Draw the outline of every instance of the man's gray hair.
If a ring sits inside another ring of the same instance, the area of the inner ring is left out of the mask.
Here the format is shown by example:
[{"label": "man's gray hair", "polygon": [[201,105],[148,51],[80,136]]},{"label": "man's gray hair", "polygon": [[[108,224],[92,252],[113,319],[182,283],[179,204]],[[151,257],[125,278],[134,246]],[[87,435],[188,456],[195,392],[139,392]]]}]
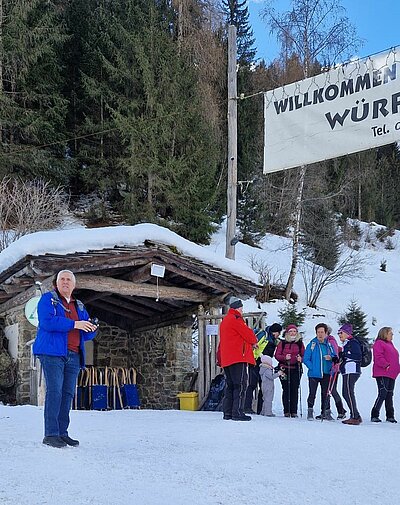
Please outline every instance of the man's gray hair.
[{"label": "man's gray hair", "polygon": [[75,276],[73,272],[67,269],[65,269],[60,271],[59,271],[56,278],[56,282],[58,282],[60,278],[63,273],[67,273],[71,274],[72,278],[74,282],[74,284],[76,284],[76,280]]}]

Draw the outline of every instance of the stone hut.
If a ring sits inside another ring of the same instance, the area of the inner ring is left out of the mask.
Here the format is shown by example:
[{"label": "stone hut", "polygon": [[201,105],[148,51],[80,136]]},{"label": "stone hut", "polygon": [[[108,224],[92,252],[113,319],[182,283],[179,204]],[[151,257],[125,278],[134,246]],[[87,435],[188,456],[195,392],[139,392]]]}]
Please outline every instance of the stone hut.
[{"label": "stone hut", "polygon": [[178,408],[177,393],[185,389],[187,382],[193,371],[192,358],[193,349],[192,338],[194,323],[200,310],[202,314],[217,310],[228,293],[244,298],[255,295],[259,287],[250,268],[241,276],[242,269],[233,261],[213,256],[209,250],[191,243],[168,230],[154,225],[138,225],[131,227],[100,228],[37,233],[24,237],[0,253],[0,330],[8,340],[8,350],[18,364],[17,403],[40,404],[37,372],[29,343],[35,338],[36,328],[29,322],[25,313],[26,302],[37,294],[39,284],[43,292],[52,289],[54,276],[61,269],[73,270],[77,279],[75,296],[84,303],[90,315],[100,320],[99,334],[87,350],[89,363],[94,366],[133,367],[137,370],[137,382],[143,408]]}]

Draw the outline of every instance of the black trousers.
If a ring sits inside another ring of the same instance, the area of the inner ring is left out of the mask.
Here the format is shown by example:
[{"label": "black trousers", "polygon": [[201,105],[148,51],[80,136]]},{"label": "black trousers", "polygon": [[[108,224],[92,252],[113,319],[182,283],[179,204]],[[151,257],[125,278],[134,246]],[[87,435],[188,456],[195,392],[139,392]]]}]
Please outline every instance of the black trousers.
[{"label": "black trousers", "polygon": [[293,369],[284,369],[286,376],[284,379],[281,379],[282,391],[282,399],[284,414],[297,414],[298,406],[298,393],[300,382],[301,375],[300,372],[300,367],[297,367]]},{"label": "black trousers", "polygon": [[351,418],[358,419],[360,416],[357,406],[355,396],[355,384],[361,375],[353,373],[348,374],[344,374],[342,377],[343,380],[342,391],[343,396],[349,408]]},{"label": "black trousers", "polygon": [[249,410],[252,408],[252,404],[254,396],[254,392],[257,386],[260,382],[259,365],[252,365],[248,364],[248,383],[245,396],[244,410]]},{"label": "black trousers", "polygon": [[323,374],[323,378],[308,377],[309,387],[309,394],[307,400],[308,408],[313,408],[316,396],[318,385],[322,386],[321,387],[321,414],[330,409],[330,397],[327,396],[330,378],[330,374]]},{"label": "black trousers", "polygon": [[385,403],[386,418],[394,418],[393,393],[394,393],[395,381],[394,379],[387,377],[376,377],[376,379],[378,390],[378,396],[375,402],[371,411],[371,417],[379,417],[380,410],[384,401]]},{"label": "black trousers", "polygon": [[336,373],[333,378],[333,382],[331,384],[331,394],[334,399],[336,407],[338,414],[345,414],[346,412],[344,408],[342,399],[337,390],[337,386],[339,373]]},{"label": "black trousers", "polygon": [[236,363],[224,368],[224,371],[226,379],[226,384],[224,393],[223,408],[224,415],[235,417],[243,417],[244,400],[247,386],[248,375],[247,374],[247,363]]}]

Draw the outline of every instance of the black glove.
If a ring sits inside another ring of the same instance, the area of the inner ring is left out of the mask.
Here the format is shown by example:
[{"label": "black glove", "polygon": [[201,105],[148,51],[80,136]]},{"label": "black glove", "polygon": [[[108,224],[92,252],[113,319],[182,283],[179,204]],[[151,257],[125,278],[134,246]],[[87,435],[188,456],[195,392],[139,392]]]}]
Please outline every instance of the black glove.
[{"label": "black glove", "polygon": [[333,356],[331,359],[332,363],[336,364],[339,363],[339,358],[337,356]]}]

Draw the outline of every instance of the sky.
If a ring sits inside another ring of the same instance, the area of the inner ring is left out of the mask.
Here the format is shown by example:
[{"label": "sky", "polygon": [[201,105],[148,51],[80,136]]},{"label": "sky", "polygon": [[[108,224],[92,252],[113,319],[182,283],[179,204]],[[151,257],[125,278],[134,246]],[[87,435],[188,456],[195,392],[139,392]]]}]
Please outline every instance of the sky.
[{"label": "sky", "polygon": [[[364,40],[364,44],[354,56],[361,57],[376,53],[400,44],[400,37],[398,21],[400,17],[400,0],[341,0],[341,5],[346,9],[348,18],[356,28],[358,37]],[[265,0],[249,0],[250,23],[253,29],[256,41],[257,57],[269,63],[277,57],[279,52],[275,38],[270,35],[268,25],[259,17],[266,4]],[[275,8],[280,12],[284,12],[290,9],[291,0],[274,0]]]},{"label": "sky", "polygon": [[[254,415],[249,423],[223,421],[221,412],[200,412],[167,410],[71,411],[70,435],[80,440],[80,447],[55,449],[43,445],[43,406],[0,406],[0,466],[1,470],[0,505],[132,505],[238,505],[242,504],[317,505],[374,505],[399,503],[400,424],[385,423],[385,409],[381,409],[382,424],[370,423],[370,412],[378,391],[369,366],[362,369],[362,374],[356,385],[356,398],[363,422],[360,426],[347,426],[338,421],[306,421],[308,385],[306,373],[302,377],[298,414],[302,417],[289,419],[283,417],[280,382],[276,380],[273,407],[275,418]],[[400,347],[398,300],[400,296],[400,230],[391,239],[395,248],[389,250],[375,236],[381,227],[375,224],[360,223],[362,234],[359,254],[364,263],[364,275],[345,284],[334,283],[323,291],[316,310],[307,308],[305,321],[301,328],[306,345],[315,334],[314,327],[319,321],[331,325],[335,336],[339,325],[337,318],[354,298],[367,315],[368,336],[374,338],[379,327],[390,325],[395,329],[394,346]],[[290,239],[267,234],[257,249],[239,242],[236,252],[236,263],[245,271],[251,258],[269,265],[273,278],[286,278],[290,267]],[[245,311],[265,310],[268,324],[278,320],[278,310],[284,306],[284,301],[258,305],[254,299],[245,300]],[[201,248],[223,261],[225,250],[225,228],[221,227],[210,244]],[[86,238],[92,247],[99,234],[104,233],[104,244],[109,244],[110,232],[98,227],[96,235],[80,236],[80,248]],[[297,311],[305,306],[305,292],[301,276],[297,274],[295,288],[299,296]],[[394,398],[395,413],[400,422],[400,386],[397,380]],[[160,238],[171,240],[175,236],[177,248],[187,247],[186,242],[167,231],[164,237],[159,229]],[[53,234],[42,235],[42,247],[53,250]],[[25,246],[32,240],[31,250],[37,248],[37,233],[20,239]],[[379,270],[382,259],[387,261],[386,273]],[[318,396],[315,403],[315,414],[319,413],[320,400]],[[151,224],[137,229],[151,233]],[[332,411],[336,420],[336,408],[332,401]],[[193,246],[194,253],[201,246]],[[339,391],[343,387],[339,377]]]}]

